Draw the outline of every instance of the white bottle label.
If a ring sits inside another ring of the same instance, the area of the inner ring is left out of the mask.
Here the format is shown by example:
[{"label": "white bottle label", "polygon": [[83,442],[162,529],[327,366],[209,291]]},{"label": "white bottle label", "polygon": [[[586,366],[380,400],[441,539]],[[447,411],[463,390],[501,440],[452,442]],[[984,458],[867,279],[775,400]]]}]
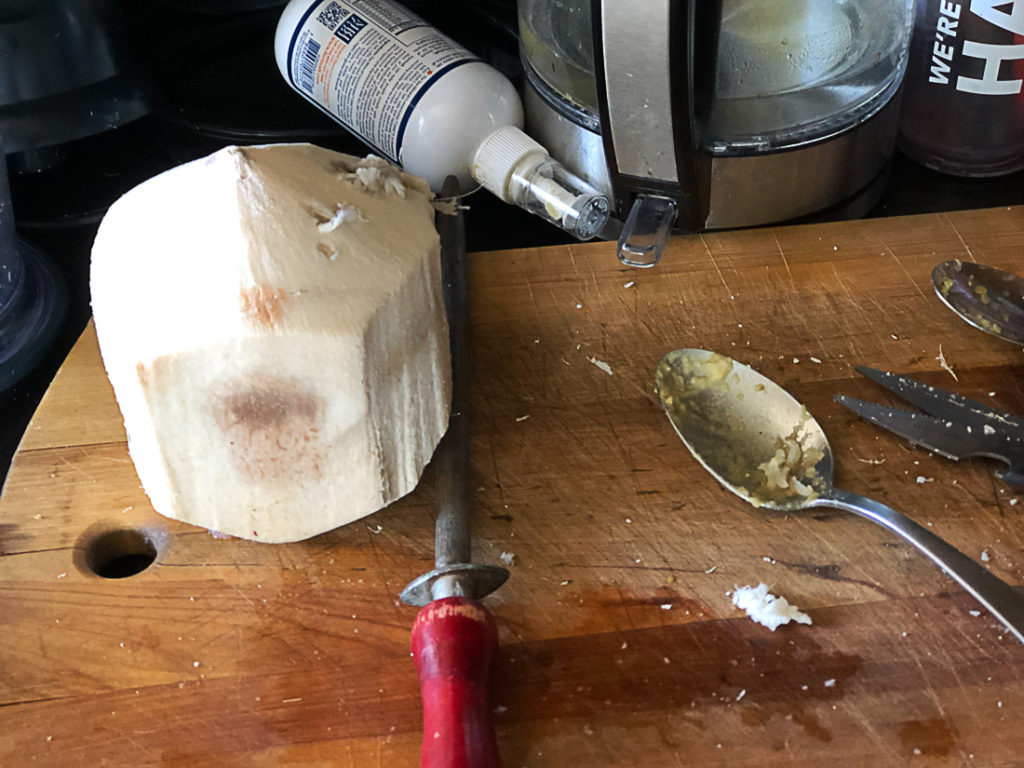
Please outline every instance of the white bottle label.
[{"label": "white bottle label", "polygon": [[288,78],[294,87],[393,162],[399,162],[404,133],[412,111],[426,90],[439,78],[455,67],[478,60],[475,56],[402,7],[373,0],[324,0],[311,3],[290,39],[287,54]]}]

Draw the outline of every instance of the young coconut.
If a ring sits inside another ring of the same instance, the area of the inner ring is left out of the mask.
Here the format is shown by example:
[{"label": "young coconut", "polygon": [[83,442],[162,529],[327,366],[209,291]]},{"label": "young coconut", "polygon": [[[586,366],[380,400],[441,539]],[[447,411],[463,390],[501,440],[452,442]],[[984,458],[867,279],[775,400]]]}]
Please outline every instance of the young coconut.
[{"label": "young coconut", "polygon": [[92,250],[91,285],[93,314],[102,357],[124,419],[131,458],[156,511],[169,517],[237,537],[267,542],[289,542],[311,537],[372,513],[412,490],[447,426],[451,370],[441,284],[439,246],[427,184],[372,157],[362,160],[303,143],[229,148],[151,178],[116,201],[102,221]]}]

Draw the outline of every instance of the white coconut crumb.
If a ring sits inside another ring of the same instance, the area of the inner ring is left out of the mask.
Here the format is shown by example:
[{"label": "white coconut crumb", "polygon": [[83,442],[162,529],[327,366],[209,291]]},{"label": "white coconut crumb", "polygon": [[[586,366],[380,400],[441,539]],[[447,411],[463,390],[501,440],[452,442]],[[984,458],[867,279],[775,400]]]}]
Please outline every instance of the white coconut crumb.
[{"label": "white coconut crumb", "polygon": [[609,364],[594,357],[587,357],[588,361],[609,375],[614,375],[611,367]]},{"label": "white coconut crumb", "polygon": [[795,357],[793,359],[793,364],[799,364],[800,360],[799,358]]},{"label": "white coconut crumb", "polygon": [[511,552],[503,551],[499,556],[502,562],[509,566],[515,565],[517,558],[515,554]]},{"label": "white coconut crumb", "polygon": [[368,525],[366,526],[369,531],[375,534],[379,534],[383,531],[383,527],[378,524],[376,526],[372,527]]},{"label": "white coconut crumb", "polygon": [[470,206],[461,205],[457,197],[449,198],[435,198],[430,202],[435,211],[444,215],[457,215],[459,210],[468,210]]},{"label": "white coconut crumb", "polygon": [[981,616],[981,612],[977,610],[970,610],[969,613],[972,617],[976,617],[976,618]]},{"label": "white coconut crumb", "polygon": [[740,701],[746,694],[746,689],[742,689],[738,694],[736,698],[736,701]]},{"label": "white coconut crumb", "polygon": [[200,666],[200,662],[197,660],[192,662],[192,664],[194,668],[198,668]]},{"label": "white coconut crumb", "polygon": [[983,433],[986,435],[991,435],[995,433],[995,429],[991,426],[986,424],[987,425],[983,425]]},{"label": "white coconut crumb", "polygon": [[890,334],[890,335],[893,340],[897,340],[900,338],[895,334]]},{"label": "white coconut crumb", "polygon": [[401,172],[396,168],[387,164],[385,160],[382,165],[368,165],[356,168],[354,175],[363,185],[370,192],[382,193],[404,198],[406,189],[401,176]]},{"label": "white coconut crumb", "polygon": [[334,214],[328,220],[318,224],[318,231],[322,233],[326,233],[334,231],[343,224],[356,221],[366,221],[366,219],[357,207],[349,204],[338,204]]},{"label": "white coconut crumb", "polygon": [[526,414],[515,419],[516,422],[523,422],[529,419],[530,419],[530,415]]},{"label": "white coconut crumb", "polygon": [[1017,504],[1019,499],[1015,498],[1011,498],[1008,503],[1012,506]]},{"label": "white coconut crumb", "polygon": [[833,677],[833,679],[829,679],[824,682],[824,686],[827,687],[834,687],[836,683],[836,681]]},{"label": "white coconut crumb", "polygon": [[571,582],[571,580],[564,580],[560,582],[560,586],[566,586],[570,584]]},{"label": "white coconut crumb", "polygon": [[983,549],[981,553],[981,560],[984,562],[988,562],[991,558],[989,553],[987,549]]},{"label": "white coconut crumb", "polygon": [[768,556],[763,556],[762,559],[765,562],[771,564],[775,564],[776,562],[774,559]]},{"label": "white coconut crumb", "polygon": [[939,362],[940,366],[949,373],[953,377],[955,381],[958,381],[958,377],[946,360],[942,350],[942,346],[940,343],[938,355],[935,359]]},{"label": "white coconut crumb", "polygon": [[763,625],[774,631],[779,626],[794,621],[798,623],[811,625],[812,621],[810,617],[791,604],[783,597],[769,594],[767,584],[761,583],[756,587],[746,586],[736,588],[732,596],[732,602],[739,608],[745,611],[752,620]]},{"label": "white coconut crumb", "polygon": [[817,364],[821,364],[822,361],[818,358],[813,356],[809,358],[812,363]]},{"label": "white coconut crumb", "polygon": [[576,305],[576,309],[582,309],[582,303],[577,303]]},{"label": "white coconut crumb", "polygon": [[635,281],[628,281],[622,286],[625,288],[629,288],[635,285]]},{"label": "white coconut crumb", "polygon": [[711,566],[711,567],[705,570],[705,574],[710,574],[716,571],[717,567],[718,566]]},{"label": "white coconut crumb", "polygon": [[929,478],[922,475],[918,475],[915,481],[919,484],[923,484],[929,482],[934,482],[934,478]]},{"label": "white coconut crumb", "polygon": [[665,603],[660,606],[662,610],[669,610],[673,607],[671,603]]}]

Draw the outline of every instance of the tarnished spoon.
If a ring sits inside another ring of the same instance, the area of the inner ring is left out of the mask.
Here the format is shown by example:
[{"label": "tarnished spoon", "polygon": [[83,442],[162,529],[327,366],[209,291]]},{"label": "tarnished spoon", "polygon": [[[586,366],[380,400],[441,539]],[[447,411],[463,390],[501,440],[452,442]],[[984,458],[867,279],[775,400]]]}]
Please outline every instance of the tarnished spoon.
[{"label": "tarnished spoon", "polygon": [[1024,345],[1024,279],[1015,275],[993,267],[975,263],[952,260],[934,266],[931,276],[936,293],[943,302],[969,324],[981,330],[1016,344]]},{"label": "tarnished spoon", "polygon": [[898,512],[878,502],[832,486],[834,458],[823,430],[802,404],[768,378],[730,358],[706,350],[682,349],[668,353],[657,366],[655,386],[670,422],[696,459],[727,488],[752,504],[778,510],[800,510],[827,506],[858,514],[891,530],[928,556],[1005,625],[1020,641],[1024,642],[1024,596],[933,533]]}]

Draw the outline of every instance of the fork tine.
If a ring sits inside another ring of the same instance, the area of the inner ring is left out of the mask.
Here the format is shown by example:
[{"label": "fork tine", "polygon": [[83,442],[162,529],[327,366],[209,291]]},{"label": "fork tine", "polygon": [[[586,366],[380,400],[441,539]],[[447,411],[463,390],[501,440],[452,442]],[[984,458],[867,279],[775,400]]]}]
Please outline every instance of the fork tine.
[{"label": "fork tine", "polygon": [[934,386],[926,385],[911,378],[859,365],[855,367],[858,372],[920,409],[941,419],[955,420],[959,423],[981,429],[987,426],[1015,433],[1019,436],[1024,433],[1024,421],[1010,414],[996,411],[984,404]]}]

